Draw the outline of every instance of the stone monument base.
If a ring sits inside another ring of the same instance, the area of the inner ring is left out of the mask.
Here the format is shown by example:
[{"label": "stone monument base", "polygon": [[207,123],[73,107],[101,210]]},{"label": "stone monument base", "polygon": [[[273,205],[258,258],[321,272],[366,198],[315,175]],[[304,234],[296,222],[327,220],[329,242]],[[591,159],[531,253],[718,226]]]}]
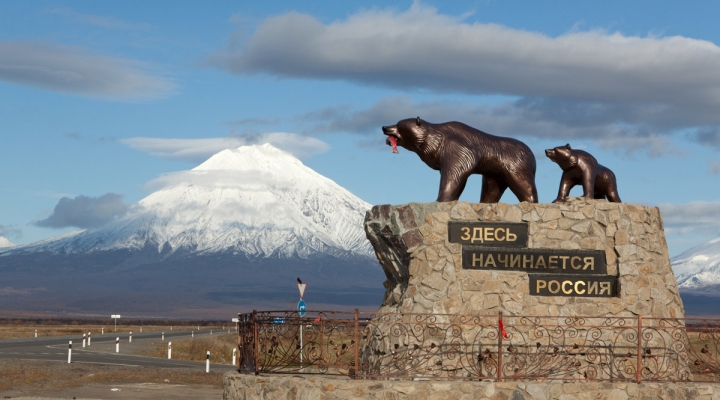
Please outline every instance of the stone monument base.
[{"label": "stone monument base", "polygon": [[432,399],[452,399],[459,400],[482,399],[505,400],[540,400],[553,399],[576,400],[604,399],[611,400],[638,399],[689,399],[701,400],[720,399],[720,383],[644,383],[620,382],[502,382],[454,381],[360,380],[332,376],[310,375],[298,376],[284,375],[270,376],[243,374],[234,371],[225,374],[223,381],[224,392],[223,400],[266,400],[365,399],[370,398],[387,400],[411,399],[415,400]]}]

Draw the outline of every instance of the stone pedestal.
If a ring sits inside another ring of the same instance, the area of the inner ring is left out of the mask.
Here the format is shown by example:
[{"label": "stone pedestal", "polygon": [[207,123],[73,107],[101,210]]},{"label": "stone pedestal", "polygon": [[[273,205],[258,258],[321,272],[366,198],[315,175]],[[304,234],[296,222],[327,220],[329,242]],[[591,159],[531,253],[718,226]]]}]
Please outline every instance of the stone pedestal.
[{"label": "stone pedestal", "polygon": [[[659,208],[571,197],[568,202],[559,204],[474,204],[463,202],[433,203],[413,203],[398,206],[384,205],[373,207],[366,215],[365,230],[387,277],[385,284],[386,294],[379,313],[488,314],[501,312],[506,315],[628,317],[683,318],[684,311],[670,263]],[[529,237],[527,247],[533,249],[579,249],[604,251],[607,264],[607,275],[618,276],[618,296],[610,298],[547,297],[529,295],[529,274],[515,271],[468,270],[461,267],[461,244],[448,242],[448,221],[464,221],[527,222]]]}]

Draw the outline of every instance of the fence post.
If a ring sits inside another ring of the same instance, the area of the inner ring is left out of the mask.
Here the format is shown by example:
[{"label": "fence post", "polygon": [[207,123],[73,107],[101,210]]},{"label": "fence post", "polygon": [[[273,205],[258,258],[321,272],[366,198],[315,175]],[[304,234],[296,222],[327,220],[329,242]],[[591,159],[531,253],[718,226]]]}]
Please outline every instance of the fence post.
[{"label": "fence post", "polygon": [[[237,349],[239,352],[240,356],[237,361],[237,366],[239,371],[240,365],[240,359],[243,355],[243,353],[242,338],[239,331],[239,328],[237,330],[238,337],[237,344]],[[240,314],[238,314],[238,322],[235,327],[239,327],[240,322]],[[235,364],[235,362],[232,363]]]},{"label": "fence post", "polygon": [[254,345],[253,344],[254,350],[253,358],[254,360],[254,367],[255,375],[259,374],[258,362],[259,350],[258,330],[257,321],[257,311],[253,309],[253,317]]},{"label": "fence post", "polygon": [[502,342],[503,337],[501,327],[500,329],[500,324],[502,324],[503,318],[501,310],[498,314],[499,315],[497,331],[498,331],[498,348],[497,373],[496,382],[500,382],[502,378],[502,364],[503,340]]},{"label": "fence post", "polygon": [[322,360],[323,354],[323,318],[321,318],[320,321],[319,341],[318,342],[319,352],[319,356],[318,360]]},{"label": "fence post", "polygon": [[354,354],[354,374],[355,378],[359,378],[359,344],[360,346],[359,337],[359,313],[357,307],[354,311],[354,339],[355,343]]},{"label": "fence post", "polygon": [[642,360],[642,315],[638,315],[637,330],[637,342],[638,340],[637,349],[637,361],[636,380],[639,384],[641,382]]}]

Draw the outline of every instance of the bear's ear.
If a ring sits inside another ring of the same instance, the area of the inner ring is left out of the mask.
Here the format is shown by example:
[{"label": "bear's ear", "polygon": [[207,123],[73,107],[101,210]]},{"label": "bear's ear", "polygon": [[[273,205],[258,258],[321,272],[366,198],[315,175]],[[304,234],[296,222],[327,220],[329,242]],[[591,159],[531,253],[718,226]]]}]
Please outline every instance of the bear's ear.
[{"label": "bear's ear", "polygon": [[570,144],[569,143],[565,145],[566,149],[570,150],[571,148]]},{"label": "bear's ear", "polygon": [[419,126],[421,125],[421,119],[418,117],[420,116],[416,117],[416,125]]}]

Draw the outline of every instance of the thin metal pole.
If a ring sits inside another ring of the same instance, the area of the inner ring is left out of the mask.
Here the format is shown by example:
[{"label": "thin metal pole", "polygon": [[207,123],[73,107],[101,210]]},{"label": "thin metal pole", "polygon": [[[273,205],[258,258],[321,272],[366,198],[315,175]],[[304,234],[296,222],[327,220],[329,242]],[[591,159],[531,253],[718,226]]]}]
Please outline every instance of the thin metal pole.
[{"label": "thin metal pole", "polygon": [[257,311],[253,309],[253,319],[254,341],[254,366],[255,374],[258,375],[259,373],[258,363],[259,349],[258,331],[257,320]]},{"label": "thin metal pole", "polygon": [[322,360],[323,354],[323,320],[321,317],[320,322],[319,342],[319,360]]},{"label": "thin metal pole", "polygon": [[637,361],[636,380],[639,384],[641,381],[642,355],[642,315],[638,315],[637,332],[637,342],[638,340],[637,348]]},{"label": "thin metal pole", "polygon": [[354,339],[355,343],[354,352],[354,375],[356,378],[359,377],[359,345],[360,347],[359,338],[359,312],[357,308],[354,311]]},{"label": "thin metal pole", "polygon": [[303,324],[302,317],[299,317],[299,349],[300,355],[299,353],[300,359],[300,368],[302,371],[303,367]]},{"label": "thin metal pole", "polygon": [[499,312],[498,327],[498,345],[497,376],[496,381],[499,382],[501,381],[502,373],[502,363],[503,343],[502,339],[503,339],[502,331],[500,328],[500,323],[502,323],[503,317],[502,312]]},{"label": "thin metal pole", "polygon": [[237,349],[240,355],[241,356],[237,358],[237,364],[238,370],[240,367],[240,358],[243,356],[242,349],[243,351],[241,337],[239,329],[240,319],[240,314],[238,314],[238,321],[236,324],[236,331],[238,335]]}]

